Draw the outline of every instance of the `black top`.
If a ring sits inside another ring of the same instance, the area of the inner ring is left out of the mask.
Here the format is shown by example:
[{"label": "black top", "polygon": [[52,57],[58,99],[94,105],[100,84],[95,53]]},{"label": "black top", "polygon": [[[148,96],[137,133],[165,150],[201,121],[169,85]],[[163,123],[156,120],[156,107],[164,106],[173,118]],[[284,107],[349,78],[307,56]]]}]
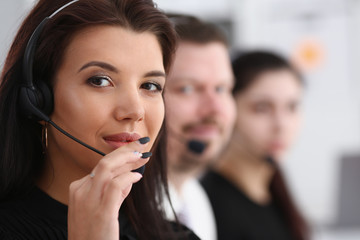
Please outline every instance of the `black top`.
[{"label": "black top", "polygon": [[[36,187],[23,199],[6,202],[0,202],[0,240],[20,240],[38,239],[67,240],[67,217],[68,207],[52,198],[40,189]],[[119,217],[120,231],[120,240],[134,240],[138,239],[135,232],[124,214],[120,211]],[[189,240],[199,240],[197,236],[187,229],[184,229],[188,232]]]},{"label": "black top", "polygon": [[230,182],[220,175],[210,170],[200,181],[208,195],[213,208],[217,226],[218,240],[287,240],[292,239],[288,228],[278,208],[273,204],[269,204],[264,206],[259,205],[248,198],[241,190],[237,188]]}]

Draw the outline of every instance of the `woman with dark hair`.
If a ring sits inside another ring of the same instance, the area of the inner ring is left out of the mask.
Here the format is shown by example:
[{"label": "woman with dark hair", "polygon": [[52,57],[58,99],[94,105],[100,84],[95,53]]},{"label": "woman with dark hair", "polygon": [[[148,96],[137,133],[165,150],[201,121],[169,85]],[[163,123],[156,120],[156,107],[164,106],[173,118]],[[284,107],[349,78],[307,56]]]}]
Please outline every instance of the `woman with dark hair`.
[{"label": "woman with dark hair", "polygon": [[308,231],[304,220],[296,208],[287,189],[278,164],[292,143],[300,124],[301,114],[299,107],[302,97],[304,83],[298,71],[285,59],[273,53],[264,51],[256,51],[243,54],[233,61],[235,84],[233,91],[237,106],[237,119],[232,139],[227,149],[212,171],[206,174],[202,180],[203,185],[208,194],[213,207],[216,220],[219,240],[244,239],[250,240],[271,239],[288,239],[303,240],[308,238]]},{"label": "woman with dark hair", "polygon": [[162,239],[198,239],[194,234],[177,224],[172,224],[164,220],[161,208],[163,190],[167,191],[164,151],[164,146],[161,139],[164,110],[162,91],[171,62],[176,42],[174,30],[165,15],[156,8],[151,0],[40,0],[22,24],[9,51],[1,76],[0,95],[0,239]]}]

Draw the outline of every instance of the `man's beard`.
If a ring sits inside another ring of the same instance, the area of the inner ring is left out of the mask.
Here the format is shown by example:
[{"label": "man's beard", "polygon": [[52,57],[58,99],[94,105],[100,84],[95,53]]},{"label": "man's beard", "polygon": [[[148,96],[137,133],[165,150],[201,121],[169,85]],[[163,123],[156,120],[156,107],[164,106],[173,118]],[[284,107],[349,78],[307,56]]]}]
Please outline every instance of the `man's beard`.
[{"label": "man's beard", "polygon": [[[205,156],[204,152],[199,154],[192,152],[188,149],[181,153],[176,164],[174,164],[172,168],[174,172],[181,173],[186,173],[200,170],[208,165],[214,161],[218,157],[218,153],[215,153],[215,155]],[[182,127],[182,133],[186,135],[186,133],[191,133],[193,129],[199,126],[213,126],[219,129],[220,134],[223,132],[223,128],[217,119],[212,116],[203,118],[199,121],[187,124]],[[212,143],[205,140],[203,142],[208,145],[206,149],[210,147],[211,148]],[[201,139],[194,139],[197,140],[203,140]],[[217,137],[221,138],[220,135]]]},{"label": "man's beard", "polygon": [[200,170],[208,165],[212,162],[213,162],[215,158],[213,156],[206,159],[200,154],[201,155],[191,154],[186,152],[180,155],[179,160],[173,167],[173,170],[179,173],[184,173],[195,172],[199,170]]}]

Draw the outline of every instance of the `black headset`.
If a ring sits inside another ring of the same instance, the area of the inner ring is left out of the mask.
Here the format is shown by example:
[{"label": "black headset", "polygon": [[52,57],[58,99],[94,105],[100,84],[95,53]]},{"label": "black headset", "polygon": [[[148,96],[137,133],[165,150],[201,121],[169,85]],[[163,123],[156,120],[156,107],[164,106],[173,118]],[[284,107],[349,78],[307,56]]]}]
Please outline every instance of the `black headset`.
[{"label": "black headset", "polygon": [[83,142],[64,130],[51,120],[49,116],[52,112],[54,103],[52,90],[43,80],[39,79],[34,84],[33,75],[33,63],[38,39],[45,25],[48,21],[50,19],[63,9],[80,0],[72,0],[58,9],[52,14],[44,19],[42,21],[36,28],[32,34],[28,42],[24,53],[23,62],[23,81],[20,87],[18,101],[20,113],[31,120],[38,121],[44,120],[50,124],[63,134],[89,149],[103,156],[106,154]]},{"label": "black headset", "polygon": [[38,121],[43,120],[47,122],[51,121],[49,117],[53,109],[53,94],[51,89],[42,79],[38,79],[34,83],[33,76],[33,67],[34,57],[39,37],[45,25],[48,21],[50,19],[63,9],[79,0],[74,0],[58,8],[54,13],[42,20],[42,21],[36,28],[32,34],[28,42],[24,53],[23,62],[23,81],[19,93],[19,98],[18,100],[20,112],[25,116],[33,120]]}]

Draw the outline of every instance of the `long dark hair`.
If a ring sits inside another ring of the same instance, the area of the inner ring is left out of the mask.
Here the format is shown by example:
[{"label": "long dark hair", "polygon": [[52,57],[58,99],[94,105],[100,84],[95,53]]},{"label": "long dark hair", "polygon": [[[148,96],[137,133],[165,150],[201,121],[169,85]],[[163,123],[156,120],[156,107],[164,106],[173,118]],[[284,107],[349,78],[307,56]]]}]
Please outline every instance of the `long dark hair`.
[{"label": "long dark hair", "polygon": [[[0,200],[17,198],[31,189],[44,166],[44,157],[41,136],[41,125],[37,122],[28,120],[21,115],[18,104],[18,94],[22,81],[22,61],[26,45],[32,33],[40,22],[46,17],[51,15],[55,10],[71,1],[69,0],[40,0],[24,21],[17,34],[9,51],[1,74],[0,93]],[[175,49],[176,41],[175,33],[171,24],[165,15],[155,7],[154,3],[150,0],[80,0],[62,10],[47,22],[39,39],[35,54],[33,71],[35,84],[40,79],[51,86],[58,68],[63,58],[64,50],[76,32],[88,26],[101,25],[116,25],[137,32],[149,32],[155,35],[161,47],[165,71],[168,72]],[[163,135],[166,130],[162,129],[154,145],[153,152],[153,160],[149,162],[143,179],[133,187],[123,206],[140,239],[165,239],[166,229],[170,231],[170,227],[163,219],[163,214],[160,209],[163,190],[167,191],[167,184]]]},{"label": "long dark hair", "polygon": [[[293,65],[283,57],[272,52],[266,51],[254,51],[240,54],[233,62],[233,69],[235,80],[235,85],[233,91],[235,97],[247,89],[257,78],[261,74],[268,71],[281,70],[287,70],[294,74],[301,84],[304,85],[304,81],[301,75]],[[305,220],[297,209],[286,184],[281,170],[277,167],[275,167],[275,173],[270,185],[270,191],[275,205],[280,209],[288,225],[294,239],[299,240],[304,240],[309,238],[309,231]]]}]

